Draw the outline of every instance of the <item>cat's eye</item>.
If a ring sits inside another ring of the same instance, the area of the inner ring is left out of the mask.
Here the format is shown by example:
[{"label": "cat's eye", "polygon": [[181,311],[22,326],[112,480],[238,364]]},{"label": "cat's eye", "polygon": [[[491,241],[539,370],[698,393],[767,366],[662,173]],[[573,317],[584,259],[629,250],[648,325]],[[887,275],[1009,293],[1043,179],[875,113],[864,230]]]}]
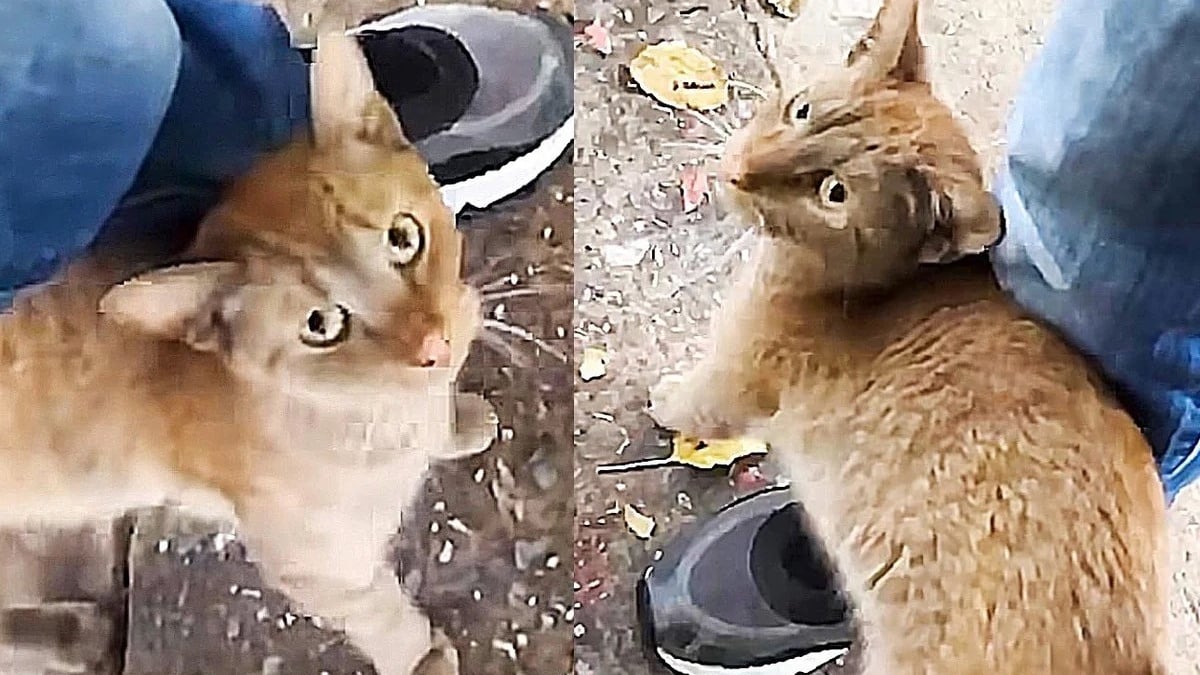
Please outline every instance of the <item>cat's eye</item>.
[{"label": "cat's eye", "polygon": [[400,214],[385,232],[385,243],[390,264],[397,269],[411,264],[422,252],[424,245],[424,234],[418,222],[407,214]]},{"label": "cat's eye", "polygon": [[315,308],[309,311],[303,321],[300,332],[300,339],[307,346],[317,348],[326,348],[334,346],[344,341],[349,335],[351,320],[351,311],[343,305],[338,304],[330,308]]},{"label": "cat's eye", "polygon": [[803,121],[808,119],[811,113],[811,104],[800,100],[794,100],[791,107],[792,111],[791,116],[794,121]]},{"label": "cat's eye", "polygon": [[846,201],[847,193],[845,185],[833,175],[829,175],[823,180],[819,187],[819,194],[823,202],[827,205],[834,206],[842,204]]}]

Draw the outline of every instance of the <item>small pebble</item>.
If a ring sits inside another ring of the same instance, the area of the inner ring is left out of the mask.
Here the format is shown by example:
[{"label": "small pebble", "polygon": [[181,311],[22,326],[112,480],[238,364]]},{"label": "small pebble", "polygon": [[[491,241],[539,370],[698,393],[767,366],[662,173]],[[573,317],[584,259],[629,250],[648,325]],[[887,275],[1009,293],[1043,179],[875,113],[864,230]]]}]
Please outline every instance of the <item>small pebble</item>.
[{"label": "small pebble", "polygon": [[492,642],[492,647],[503,652],[511,659],[515,661],[517,657],[515,646],[510,642],[495,639]]},{"label": "small pebble", "polygon": [[530,468],[531,474],[535,482],[541,490],[546,491],[550,490],[557,482],[559,475],[557,469],[547,461],[539,461],[532,464]]},{"label": "small pebble", "polygon": [[262,675],[280,675],[284,661],[282,657],[275,655],[265,657],[262,663]]},{"label": "small pebble", "polygon": [[444,543],[437,557],[438,563],[446,564],[450,562],[453,556],[454,548],[453,542],[451,540],[447,539]]}]

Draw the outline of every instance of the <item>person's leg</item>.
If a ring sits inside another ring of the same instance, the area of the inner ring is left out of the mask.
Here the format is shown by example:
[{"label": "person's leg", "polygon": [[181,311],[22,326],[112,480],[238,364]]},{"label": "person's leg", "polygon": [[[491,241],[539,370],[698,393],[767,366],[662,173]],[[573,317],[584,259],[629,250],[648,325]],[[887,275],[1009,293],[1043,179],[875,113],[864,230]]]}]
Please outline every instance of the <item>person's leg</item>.
[{"label": "person's leg", "polygon": [[1008,234],[992,256],[1000,280],[1022,306],[1061,330],[1074,345],[1093,358],[1117,388],[1154,447],[1169,496],[1200,475],[1200,462],[1193,461],[1200,434],[1200,264],[1200,96],[1200,5],[1188,0],[1064,0],[1043,49],[1028,71],[1010,120],[1008,157],[995,188],[1005,214]]},{"label": "person's leg", "polygon": [[309,125],[309,69],[300,54],[291,47],[288,31],[273,9],[239,0],[166,0],[181,33],[183,50],[178,85],[138,180],[141,185],[176,184],[185,181],[223,183],[247,171],[262,154],[279,148]]},{"label": "person's leg", "polygon": [[50,276],[61,260],[87,247],[122,194],[130,187],[170,102],[181,57],[180,36],[171,15],[161,0],[127,0],[118,3],[89,0],[4,0],[0,10],[0,98],[0,295]]},{"label": "person's leg", "polygon": [[85,250],[101,236],[124,240],[135,237],[158,242],[168,250],[183,245],[226,181],[246,170],[263,153],[281,146],[308,123],[308,70],[300,55],[291,48],[286,29],[271,8],[231,0],[129,0],[118,3],[83,0],[10,0],[0,4],[0,25],[8,37],[0,43],[0,268],[0,307],[7,306],[16,290],[45,280],[65,261]]},{"label": "person's leg", "polygon": [[310,119],[309,70],[301,55],[291,47],[287,29],[272,8],[236,0],[165,0],[183,37],[178,82],[154,140],[135,181],[101,231],[103,239],[150,244],[154,253],[177,252],[189,243],[202,216],[216,203],[224,184],[248,170],[259,157],[282,146],[306,128]]}]

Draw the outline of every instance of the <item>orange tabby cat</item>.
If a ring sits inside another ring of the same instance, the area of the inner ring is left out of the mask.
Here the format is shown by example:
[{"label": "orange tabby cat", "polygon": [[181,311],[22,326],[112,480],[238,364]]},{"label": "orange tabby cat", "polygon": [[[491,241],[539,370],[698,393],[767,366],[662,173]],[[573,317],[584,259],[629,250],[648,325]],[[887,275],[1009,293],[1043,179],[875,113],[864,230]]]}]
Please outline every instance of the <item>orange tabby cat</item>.
[{"label": "orange tabby cat", "polygon": [[[497,422],[482,397],[454,395],[452,384],[481,320],[478,295],[460,280],[461,237],[418,155],[405,141],[393,113],[371,87],[366,67],[350,39],[331,35],[318,49],[314,140],[304,139],[267,160],[237,185],[208,220],[185,259],[112,287],[110,260],[98,255],[65,271],[55,283],[25,294],[0,324],[0,526],[12,529],[90,521],[119,515],[130,507],[174,501],[193,511],[234,518],[265,578],[310,612],[336,621],[383,675],[407,675],[431,651],[429,620],[402,594],[387,553],[402,510],[415,495],[430,461],[485,450]],[[0,607],[38,603],[40,578],[29,573],[0,587]],[[45,666],[21,662],[7,647],[0,649],[0,673],[42,673]]]},{"label": "orange tabby cat", "polygon": [[1164,674],[1167,659],[1165,506],[1150,447],[1079,356],[1050,331],[1028,319],[999,291],[981,251],[1001,236],[1001,216],[983,186],[978,161],[961,129],[924,80],[915,0],[885,0],[869,35],[853,50],[842,73],[807,86],[785,87],[725,149],[724,177],[740,212],[756,224],[760,240],[714,324],[709,354],[678,384],[661,386],[652,397],[655,414],[664,425],[698,435],[760,434],[773,445],[857,600],[867,638],[866,671],[871,675]]}]

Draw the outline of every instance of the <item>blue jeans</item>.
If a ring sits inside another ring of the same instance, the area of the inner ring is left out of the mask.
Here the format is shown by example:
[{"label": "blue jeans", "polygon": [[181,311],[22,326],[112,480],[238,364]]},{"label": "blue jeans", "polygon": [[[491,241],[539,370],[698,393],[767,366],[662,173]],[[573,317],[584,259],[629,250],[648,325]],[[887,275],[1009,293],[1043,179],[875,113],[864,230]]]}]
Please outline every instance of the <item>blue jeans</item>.
[{"label": "blue jeans", "polygon": [[1169,499],[1200,474],[1196,443],[1200,438],[1200,3],[1193,0],[1064,0],[1040,55],[1029,67],[1009,121],[1009,151],[995,188],[1007,221],[1007,236],[992,256],[1001,283],[1025,309],[1051,323],[1102,369],[1153,446]]},{"label": "blue jeans", "polygon": [[14,290],[47,279],[60,264],[92,244],[104,229],[174,236],[162,224],[193,220],[212,203],[224,182],[247,169],[260,154],[278,147],[309,122],[307,66],[291,47],[285,28],[273,11],[233,0],[3,0],[0,6],[0,305],[7,305]]}]

